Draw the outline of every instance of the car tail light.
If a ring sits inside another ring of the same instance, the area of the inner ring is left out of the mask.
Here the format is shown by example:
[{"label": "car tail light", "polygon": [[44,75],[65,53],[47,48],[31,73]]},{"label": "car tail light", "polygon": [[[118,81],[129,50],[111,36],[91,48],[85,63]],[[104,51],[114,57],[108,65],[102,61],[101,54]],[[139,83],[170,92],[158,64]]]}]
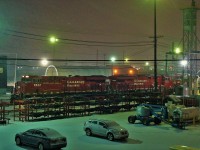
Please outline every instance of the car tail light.
[{"label": "car tail light", "polygon": [[60,140],[66,142],[66,138],[63,138]]}]

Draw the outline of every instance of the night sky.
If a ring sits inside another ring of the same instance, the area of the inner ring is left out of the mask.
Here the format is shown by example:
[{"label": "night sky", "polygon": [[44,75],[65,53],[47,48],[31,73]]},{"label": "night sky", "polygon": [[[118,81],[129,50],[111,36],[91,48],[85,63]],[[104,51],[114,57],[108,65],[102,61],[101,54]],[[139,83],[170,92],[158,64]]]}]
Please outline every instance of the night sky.
[{"label": "night sky", "polygon": [[[0,29],[0,45],[1,53],[12,53],[7,57],[15,57],[14,52],[18,58],[35,59],[47,58],[62,59],[86,59],[84,60],[92,59],[99,60],[110,59],[111,56],[115,56],[118,59],[123,59],[123,57],[127,57],[132,60],[147,59],[153,59],[154,46],[153,43],[154,29],[154,17],[153,0],[0,0],[0,22],[1,20]],[[191,0],[157,0],[157,35],[162,37],[158,39],[158,59],[162,59],[165,58],[165,53],[171,50],[173,41],[177,46],[182,39],[183,35],[182,23],[183,18],[181,9],[186,8],[191,6]],[[54,46],[48,42],[49,35],[54,35],[60,40]],[[200,8],[200,1],[196,0],[196,6]],[[83,65],[85,63],[75,62],[79,65]],[[198,21],[197,27],[199,26],[200,22]],[[52,53],[55,49],[55,54]],[[197,20],[199,20],[200,14]]]}]

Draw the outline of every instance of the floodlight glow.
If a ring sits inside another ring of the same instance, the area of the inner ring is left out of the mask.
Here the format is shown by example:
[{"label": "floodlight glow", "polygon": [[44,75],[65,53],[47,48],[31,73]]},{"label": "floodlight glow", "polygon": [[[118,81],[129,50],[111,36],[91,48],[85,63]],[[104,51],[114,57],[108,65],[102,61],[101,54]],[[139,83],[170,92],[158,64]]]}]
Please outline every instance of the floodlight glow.
[{"label": "floodlight glow", "polygon": [[48,64],[48,60],[46,59],[42,59],[41,62],[42,65],[45,66]]},{"label": "floodlight glow", "polygon": [[129,74],[133,74],[133,70],[131,70],[133,69],[129,70]]},{"label": "floodlight glow", "polygon": [[119,72],[118,71],[117,69],[114,69],[114,72],[115,74]]},{"label": "floodlight glow", "polygon": [[181,52],[180,48],[176,48],[175,51],[176,54],[182,53]]},{"label": "floodlight glow", "polygon": [[52,36],[53,37],[49,37],[51,38],[49,39],[51,43],[55,43],[59,41],[58,40],[56,37]]},{"label": "floodlight glow", "polygon": [[117,59],[114,57],[112,57],[111,60],[113,62]]},{"label": "floodlight glow", "polygon": [[187,64],[188,63],[187,60],[183,60],[179,63],[181,63],[181,65],[185,67]]}]

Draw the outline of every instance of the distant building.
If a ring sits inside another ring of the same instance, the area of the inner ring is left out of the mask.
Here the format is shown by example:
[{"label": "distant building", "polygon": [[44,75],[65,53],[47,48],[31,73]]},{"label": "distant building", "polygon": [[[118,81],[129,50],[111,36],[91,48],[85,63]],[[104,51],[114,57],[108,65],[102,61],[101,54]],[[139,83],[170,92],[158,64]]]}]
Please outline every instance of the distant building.
[{"label": "distant building", "polygon": [[5,56],[0,56],[0,94],[5,94],[6,93],[7,85],[7,57]]},{"label": "distant building", "polygon": [[[78,75],[82,76],[99,75],[109,76],[114,75],[135,75],[137,74],[137,70],[129,65],[109,65],[107,66],[71,66],[59,67],[58,69],[57,67],[59,76],[73,76]],[[51,71],[50,72],[51,74]]]}]

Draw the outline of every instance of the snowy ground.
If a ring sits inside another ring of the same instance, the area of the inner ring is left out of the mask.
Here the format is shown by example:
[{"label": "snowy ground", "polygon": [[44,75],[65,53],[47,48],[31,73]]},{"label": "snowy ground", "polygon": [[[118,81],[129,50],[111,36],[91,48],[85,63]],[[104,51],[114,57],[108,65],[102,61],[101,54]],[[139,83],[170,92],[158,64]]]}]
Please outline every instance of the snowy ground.
[{"label": "snowy ground", "polygon": [[[162,123],[161,125],[155,126],[154,125],[148,126],[144,126],[140,123],[132,124],[127,123],[127,117],[134,112],[120,112],[113,114],[95,115],[82,117],[70,118],[58,120],[43,121],[37,122],[23,122],[15,121],[11,120],[9,125],[4,126],[0,124],[0,150],[18,150],[23,149],[34,150],[28,147],[20,147],[16,146],[14,139],[15,134],[18,132],[24,131],[31,128],[40,127],[47,127],[55,129],[67,137],[68,141],[68,146],[62,150],[89,150],[87,149],[96,150],[169,150],[169,147],[173,145],[185,145],[200,148],[200,141],[199,143],[200,135],[200,125],[195,125],[187,127],[187,130],[182,130],[174,128],[167,124]],[[89,137],[84,134],[83,127],[84,122],[90,118],[100,118],[114,120],[118,122],[122,126],[128,129],[130,134],[129,138],[125,141],[116,141],[112,142],[100,137]]]}]

